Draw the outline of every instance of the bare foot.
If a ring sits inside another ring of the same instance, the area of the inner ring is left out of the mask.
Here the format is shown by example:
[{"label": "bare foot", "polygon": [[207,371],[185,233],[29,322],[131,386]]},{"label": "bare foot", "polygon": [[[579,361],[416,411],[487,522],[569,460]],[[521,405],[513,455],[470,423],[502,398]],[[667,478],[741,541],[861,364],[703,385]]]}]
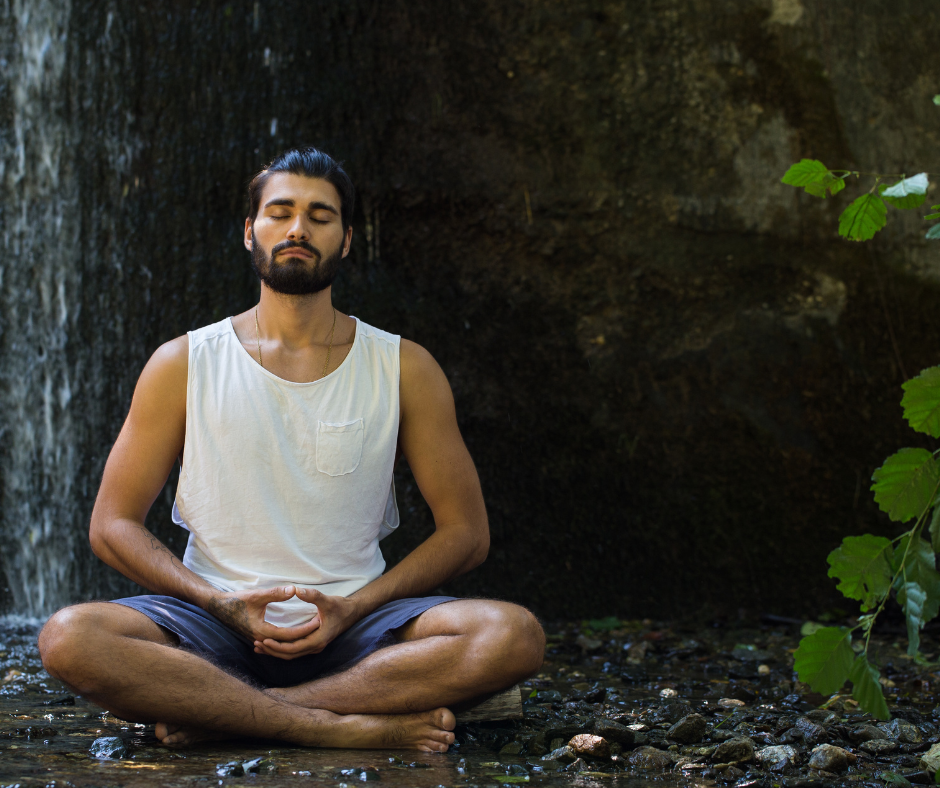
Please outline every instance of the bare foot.
[{"label": "bare foot", "polygon": [[347,748],[394,748],[415,749],[433,752],[446,752],[455,739],[453,732],[456,722],[454,715],[445,708],[414,714],[374,715],[346,715],[337,718],[335,725],[319,726],[310,734],[317,746]]},{"label": "bare foot", "polygon": [[172,747],[185,747],[202,741],[221,740],[237,737],[225,733],[194,729],[185,729],[181,726],[159,722],[155,727],[155,735],[164,745]]}]

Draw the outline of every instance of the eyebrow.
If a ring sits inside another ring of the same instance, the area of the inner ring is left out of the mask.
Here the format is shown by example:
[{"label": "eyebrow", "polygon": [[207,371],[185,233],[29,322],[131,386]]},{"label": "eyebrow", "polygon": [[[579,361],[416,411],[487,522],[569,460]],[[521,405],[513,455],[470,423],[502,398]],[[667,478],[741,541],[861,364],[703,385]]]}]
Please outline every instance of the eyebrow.
[{"label": "eyebrow", "polygon": [[[322,202],[310,202],[308,206],[308,210],[325,210],[333,214],[338,216],[339,212],[330,204]],[[274,199],[267,202],[264,207],[266,208],[276,206],[295,207],[295,201],[288,198]]]}]

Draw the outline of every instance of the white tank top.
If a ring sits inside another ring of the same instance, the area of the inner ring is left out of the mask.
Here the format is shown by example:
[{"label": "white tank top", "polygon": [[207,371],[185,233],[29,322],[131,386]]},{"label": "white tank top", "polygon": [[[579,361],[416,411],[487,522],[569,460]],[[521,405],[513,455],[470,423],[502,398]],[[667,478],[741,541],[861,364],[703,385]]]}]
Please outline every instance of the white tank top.
[{"label": "white tank top", "polygon": [[[322,379],[309,383],[287,382],[260,366],[240,344],[230,318],[190,333],[184,458],[173,513],[173,521],[190,531],[183,564],[220,590],[264,589],[286,584],[318,589],[325,594],[347,596],[379,577],[386,567],[378,542],[399,525],[392,475],[399,427],[400,338],[358,321],[352,349],[338,368]],[[268,606],[266,620],[283,627],[309,621],[316,608],[295,598]]]}]

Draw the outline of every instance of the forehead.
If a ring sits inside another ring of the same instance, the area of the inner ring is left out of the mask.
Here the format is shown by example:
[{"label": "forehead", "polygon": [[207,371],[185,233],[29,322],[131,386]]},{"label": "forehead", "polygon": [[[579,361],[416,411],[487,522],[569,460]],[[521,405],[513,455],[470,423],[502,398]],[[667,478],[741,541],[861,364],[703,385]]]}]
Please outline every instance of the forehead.
[{"label": "forehead", "polygon": [[273,200],[292,200],[296,207],[304,207],[310,203],[317,202],[329,204],[339,211],[341,207],[341,198],[335,187],[325,179],[309,177],[292,173],[279,172],[271,175],[267,180],[263,188],[259,201],[262,209],[269,202]]}]

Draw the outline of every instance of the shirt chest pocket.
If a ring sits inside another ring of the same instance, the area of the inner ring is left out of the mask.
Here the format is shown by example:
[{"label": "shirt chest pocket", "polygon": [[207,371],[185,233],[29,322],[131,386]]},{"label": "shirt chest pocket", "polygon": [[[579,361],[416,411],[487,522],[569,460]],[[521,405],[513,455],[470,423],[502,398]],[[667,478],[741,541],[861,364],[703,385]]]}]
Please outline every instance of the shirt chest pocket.
[{"label": "shirt chest pocket", "polygon": [[362,454],[364,426],[363,418],[342,422],[330,422],[318,421],[317,434],[316,457],[317,470],[331,476],[340,476],[354,472],[360,464]]}]

